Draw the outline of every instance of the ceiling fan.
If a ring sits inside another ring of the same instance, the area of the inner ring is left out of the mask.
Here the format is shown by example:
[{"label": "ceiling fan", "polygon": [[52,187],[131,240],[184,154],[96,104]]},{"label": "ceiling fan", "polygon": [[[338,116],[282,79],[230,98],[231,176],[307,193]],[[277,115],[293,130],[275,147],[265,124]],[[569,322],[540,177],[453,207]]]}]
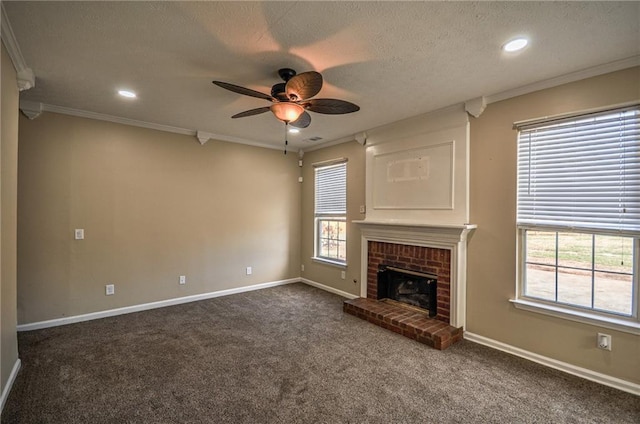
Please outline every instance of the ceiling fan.
[{"label": "ceiling fan", "polygon": [[[248,110],[234,115],[231,118],[239,118],[251,116],[271,111],[276,118],[288,125],[298,128],[307,128],[311,122],[311,117],[306,111],[310,111],[323,114],[345,114],[359,111],[359,106],[347,101],[335,99],[311,99],[320,92],[324,80],[319,72],[311,71],[297,74],[295,70],[288,68],[283,68],[277,71],[284,83],[278,83],[272,86],[270,95],[229,83],[220,81],[213,81],[213,84],[236,93],[263,99],[270,101],[272,105]],[[289,143],[285,138],[285,146]]]}]

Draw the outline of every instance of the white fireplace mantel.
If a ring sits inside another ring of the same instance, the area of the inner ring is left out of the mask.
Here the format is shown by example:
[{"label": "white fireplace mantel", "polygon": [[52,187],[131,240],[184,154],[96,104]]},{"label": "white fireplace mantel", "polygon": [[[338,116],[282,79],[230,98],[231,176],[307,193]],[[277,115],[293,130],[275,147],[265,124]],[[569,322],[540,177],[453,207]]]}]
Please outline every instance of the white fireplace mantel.
[{"label": "white fireplace mantel", "polygon": [[367,297],[368,242],[373,241],[451,250],[450,289],[450,324],[456,328],[465,326],[466,304],[466,275],[467,237],[477,226],[473,224],[462,224],[458,225],[444,224],[443,225],[391,220],[360,220],[352,222],[360,227],[361,233],[361,250],[362,254],[361,267],[361,297]]}]

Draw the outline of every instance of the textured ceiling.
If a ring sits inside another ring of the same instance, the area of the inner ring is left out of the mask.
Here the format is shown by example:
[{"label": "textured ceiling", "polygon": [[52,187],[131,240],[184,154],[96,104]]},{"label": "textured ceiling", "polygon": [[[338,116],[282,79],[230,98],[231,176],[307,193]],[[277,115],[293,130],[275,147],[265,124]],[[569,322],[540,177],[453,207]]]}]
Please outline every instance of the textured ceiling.
[{"label": "textured ceiling", "polygon": [[[236,120],[229,117],[244,110],[269,105],[265,100],[235,94],[213,85],[212,80],[222,80],[269,94],[271,85],[278,83],[277,69],[290,66],[299,72],[314,70],[322,73],[325,82],[319,98],[340,98],[360,105],[360,112],[335,116],[311,113],[313,123],[299,134],[288,136],[294,150],[351,136],[359,132],[447,106],[640,54],[640,2],[155,2],[2,2],[26,63],[36,73],[36,87],[21,93],[21,99],[210,133],[282,147],[285,126],[268,113]],[[501,52],[501,44],[518,35],[527,35],[532,41],[524,51],[512,55]],[[116,93],[118,88],[129,88],[139,93],[136,100],[121,99]],[[304,141],[312,137],[323,137],[319,142]]]}]

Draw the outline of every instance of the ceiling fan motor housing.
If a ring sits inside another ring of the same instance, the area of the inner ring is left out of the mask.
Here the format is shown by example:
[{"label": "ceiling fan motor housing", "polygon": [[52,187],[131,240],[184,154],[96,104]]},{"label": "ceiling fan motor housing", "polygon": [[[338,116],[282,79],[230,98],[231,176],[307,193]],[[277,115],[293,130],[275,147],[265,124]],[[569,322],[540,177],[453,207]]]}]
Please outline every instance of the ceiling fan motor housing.
[{"label": "ceiling fan motor housing", "polygon": [[271,91],[271,96],[279,100],[280,101],[287,101],[289,100],[286,94],[286,83],[278,83],[274,85],[273,84]]},{"label": "ceiling fan motor housing", "polygon": [[278,70],[278,74],[282,80],[283,79],[285,83],[289,81],[292,77],[296,75],[296,71],[290,68],[282,68]]}]

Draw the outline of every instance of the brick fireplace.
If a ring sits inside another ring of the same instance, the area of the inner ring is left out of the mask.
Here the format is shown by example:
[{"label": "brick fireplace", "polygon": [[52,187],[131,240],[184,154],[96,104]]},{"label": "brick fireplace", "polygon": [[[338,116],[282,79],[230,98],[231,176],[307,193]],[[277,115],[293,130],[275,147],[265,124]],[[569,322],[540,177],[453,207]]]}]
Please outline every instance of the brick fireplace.
[{"label": "brick fireplace", "polygon": [[[467,235],[477,227],[469,223],[469,119],[464,105],[460,104],[406,120],[399,125],[368,130],[366,140],[366,219],[353,222],[361,229],[361,298],[346,301],[344,310],[381,326],[437,348],[444,349],[461,336],[465,324]],[[427,303],[429,314],[404,303],[422,299],[416,294],[432,297],[431,293],[408,293],[421,283],[409,279],[411,288],[403,285],[401,297],[397,286],[390,301],[379,300],[377,294],[377,272],[380,265],[428,275],[436,275],[436,317],[431,316],[433,305],[430,299]],[[399,305],[392,302],[401,300]]]},{"label": "brick fireplace", "polygon": [[[466,254],[467,235],[474,229],[476,225],[444,225],[440,226],[391,222],[357,221],[360,226],[362,235],[362,277],[361,298],[345,301],[344,311],[413,339],[439,349],[445,349],[462,338],[463,328],[465,324]],[[378,300],[378,271],[381,265],[434,275],[437,279],[437,314],[431,319],[426,311]]]},{"label": "brick fireplace", "polygon": [[450,278],[451,250],[419,246],[415,246],[375,241],[368,241],[367,290],[367,297],[371,299],[378,299],[377,286],[377,274],[381,265],[386,265],[407,270],[432,274],[437,277],[437,313],[435,319],[448,323],[450,318]]}]

